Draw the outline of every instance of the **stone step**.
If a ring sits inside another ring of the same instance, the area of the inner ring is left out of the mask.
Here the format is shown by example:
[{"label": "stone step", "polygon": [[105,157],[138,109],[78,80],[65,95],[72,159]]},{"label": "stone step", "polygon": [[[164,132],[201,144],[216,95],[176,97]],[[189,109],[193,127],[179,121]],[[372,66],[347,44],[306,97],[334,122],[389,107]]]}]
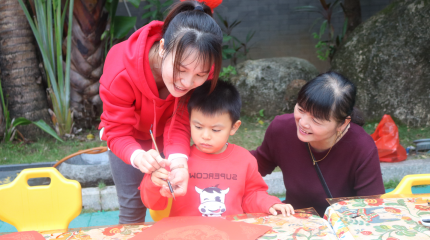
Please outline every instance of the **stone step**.
[{"label": "stone step", "polygon": [[[404,176],[414,174],[430,174],[430,158],[426,159],[416,159],[393,163],[381,162],[381,169],[383,181],[386,182],[391,180],[400,181]],[[274,194],[278,195],[285,194],[286,190],[284,186],[283,177],[282,172],[274,172],[271,174],[263,177],[269,187],[268,194]]]},{"label": "stone step", "polygon": [[[406,161],[395,163],[381,163],[381,169],[384,182],[391,180],[401,180],[404,176],[412,174],[423,174],[430,173],[430,158],[428,159],[406,160]],[[119,209],[115,186],[109,186],[102,189],[97,187],[89,188],[83,188],[82,191],[83,209],[106,210]],[[282,172],[275,172],[264,177],[263,178],[269,187],[268,194],[283,195],[286,191],[284,185]],[[0,185],[6,183],[5,181],[9,176],[9,181],[12,181],[20,171],[18,167],[14,166],[7,168],[3,166],[6,171],[0,171]],[[35,164],[34,167],[42,167]]]}]

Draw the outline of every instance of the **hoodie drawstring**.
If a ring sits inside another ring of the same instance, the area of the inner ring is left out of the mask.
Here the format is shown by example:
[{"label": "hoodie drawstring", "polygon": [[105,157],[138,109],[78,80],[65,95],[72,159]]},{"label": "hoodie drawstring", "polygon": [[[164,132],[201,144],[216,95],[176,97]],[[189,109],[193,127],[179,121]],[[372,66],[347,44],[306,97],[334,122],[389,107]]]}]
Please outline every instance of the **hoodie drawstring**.
[{"label": "hoodie drawstring", "polygon": [[170,137],[171,129],[172,129],[175,122],[175,117],[176,119],[177,111],[180,109],[177,109],[178,104],[179,100],[179,98],[175,98],[175,102],[173,112],[173,116],[168,132],[168,140],[170,143]]},{"label": "hoodie drawstring", "polygon": [[[155,100],[153,100],[154,114],[153,126],[154,126],[152,130],[154,138],[155,141],[157,137],[156,133],[157,127],[157,117],[156,112],[157,114],[156,108],[156,104]],[[152,145],[152,149],[155,149],[155,146],[153,141]]]}]

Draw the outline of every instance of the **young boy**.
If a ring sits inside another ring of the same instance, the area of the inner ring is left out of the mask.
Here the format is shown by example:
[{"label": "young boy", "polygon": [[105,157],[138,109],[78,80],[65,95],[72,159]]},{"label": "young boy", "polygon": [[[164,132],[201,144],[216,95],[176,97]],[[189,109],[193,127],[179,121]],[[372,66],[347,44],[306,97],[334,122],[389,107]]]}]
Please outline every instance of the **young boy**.
[{"label": "young boy", "polygon": [[[211,85],[209,81],[193,92],[188,104],[188,110],[190,114],[191,136],[194,144],[191,148],[188,164],[189,176],[188,188],[185,196],[176,198],[172,205],[170,216],[205,216],[212,217],[246,213],[271,213],[277,216],[277,210],[281,211],[284,216],[294,214],[293,206],[284,204],[276,197],[267,194],[268,187],[259,173],[256,159],[250,154],[248,150],[228,142],[229,136],[235,134],[241,124],[240,118],[241,101],[239,93],[233,85],[223,81],[219,81],[213,92],[209,95]],[[161,210],[166,208],[168,199],[160,194],[168,195],[169,189],[164,179],[168,179],[169,173],[166,169],[162,168],[150,174],[145,174],[140,187],[142,200],[145,206],[153,210]]]}]

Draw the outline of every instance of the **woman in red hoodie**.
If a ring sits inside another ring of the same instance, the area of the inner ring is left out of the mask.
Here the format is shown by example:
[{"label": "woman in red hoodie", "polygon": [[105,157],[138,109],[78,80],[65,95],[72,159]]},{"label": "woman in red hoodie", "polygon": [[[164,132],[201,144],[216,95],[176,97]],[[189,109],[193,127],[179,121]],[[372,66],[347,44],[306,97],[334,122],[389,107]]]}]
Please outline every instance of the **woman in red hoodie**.
[{"label": "woman in red hoodie", "polygon": [[[174,188],[175,196],[185,196],[188,180],[187,159],[190,149],[190,138],[189,115],[186,108],[187,97],[191,90],[201,85],[208,79],[212,79],[212,87],[216,85],[222,62],[221,48],[223,35],[220,28],[212,17],[212,12],[210,8],[195,1],[184,1],[173,6],[164,22],[154,21],[146,25],[137,31],[127,40],[114,46],[108,53],[100,83],[100,93],[104,110],[101,116],[101,139],[106,140],[109,148],[109,158],[114,182],[116,186],[120,209],[119,223],[144,222],[146,209],[141,200],[138,188],[144,173],[150,173],[163,166],[170,166],[173,170],[169,178]],[[168,159],[164,160],[154,149],[149,132],[151,128],[159,149]],[[169,196],[171,193],[161,191],[162,196]]]}]

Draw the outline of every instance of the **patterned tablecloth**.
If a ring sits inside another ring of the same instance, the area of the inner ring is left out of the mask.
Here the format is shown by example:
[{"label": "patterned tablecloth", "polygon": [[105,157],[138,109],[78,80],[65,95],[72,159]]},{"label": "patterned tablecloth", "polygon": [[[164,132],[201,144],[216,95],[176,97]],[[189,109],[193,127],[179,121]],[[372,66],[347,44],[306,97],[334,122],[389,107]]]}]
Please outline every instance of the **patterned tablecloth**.
[{"label": "patterned tablecloth", "polygon": [[426,197],[396,198],[388,198],[383,199],[378,196],[372,196],[374,197],[329,199],[330,207],[326,210],[324,218],[330,222],[339,239],[360,239],[391,240],[430,239],[430,227],[423,226],[420,220],[421,216],[430,216],[430,206],[428,202],[430,198]]},{"label": "patterned tablecloth", "polygon": [[[296,214],[290,217],[274,216],[269,216],[266,214],[242,214],[225,217],[228,220],[237,221],[241,221],[253,224],[257,224],[271,226],[272,230],[258,239],[271,239],[300,240],[304,239],[311,240],[325,240],[338,239],[326,221],[318,216],[317,212],[312,208],[305,209],[296,210]],[[45,239],[76,240],[74,239],[87,240],[95,239],[114,240],[124,240],[130,238],[152,226],[152,222],[147,224],[120,225],[104,227],[92,227],[77,229],[69,229],[69,231],[61,233],[57,232],[41,232]]]}]

